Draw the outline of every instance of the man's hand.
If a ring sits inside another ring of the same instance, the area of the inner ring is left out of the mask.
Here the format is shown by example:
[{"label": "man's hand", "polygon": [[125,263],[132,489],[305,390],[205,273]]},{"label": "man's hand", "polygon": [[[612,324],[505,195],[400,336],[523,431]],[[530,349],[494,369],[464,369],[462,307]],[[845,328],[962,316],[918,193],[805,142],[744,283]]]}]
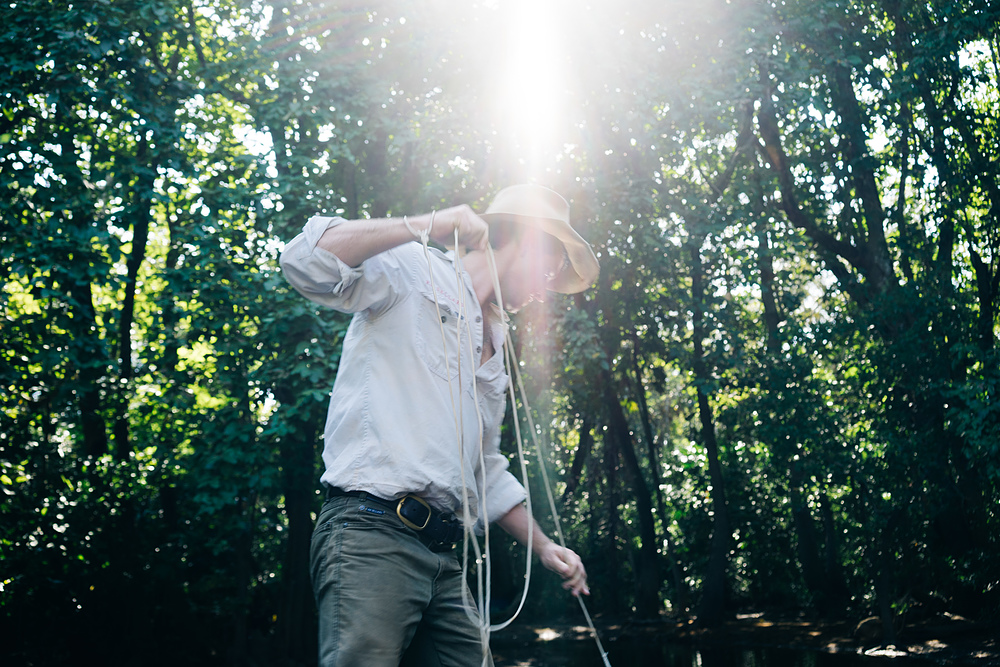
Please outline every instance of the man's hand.
[{"label": "man's hand", "polygon": [[580,558],[574,551],[563,547],[548,538],[529,514],[524,504],[517,504],[498,521],[499,525],[519,542],[526,543],[530,532],[532,539],[532,549],[546,568],[558,574],[564,579],[563,588],[572,592],[575,597],[581,593],[589,595],[590,591],[586,582],[587,577],[585,569]]},{"label": "man's hand", "polygon": [[587,575],[583,564],[579,556],[573,551],[550,541],[539,553],[539,558],[545,567],[563,577],[563,588],[572,592],[575,597],[581,593],[589,595],[590,591],[586,583]]},{"label": "man's hand", "polygon": [[[455,230],[458,229],[458,240],[459,246],[473,250],[485,250],[488,242],[488,224],[467,205],[460,205],[435,212],[430,238],[443,245],[452,246],[455,242]],[[430,223],[430,214],[420,216],[418,221],[411,220],[411,224],[420,229],[426,229]]]}]

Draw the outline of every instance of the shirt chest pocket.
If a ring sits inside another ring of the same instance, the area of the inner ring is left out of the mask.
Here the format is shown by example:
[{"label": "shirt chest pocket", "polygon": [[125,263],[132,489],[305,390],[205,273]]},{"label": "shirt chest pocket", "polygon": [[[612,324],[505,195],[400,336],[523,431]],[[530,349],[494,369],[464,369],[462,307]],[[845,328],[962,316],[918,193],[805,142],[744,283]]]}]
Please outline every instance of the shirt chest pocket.
[{"label": "shirt chest pocket", "polygon": [[475,316],[468,312],[461,314],[452,302],[455,298],[448,295],[439,295],[437,307],[431,292],[427,289],[419,292],[417,296],[416,336],[417,352],[432,373],[446,380],[457,382],[461,370],[462,388],[471,388],[482,351],[481,343],[476,341],[476,328]]}]

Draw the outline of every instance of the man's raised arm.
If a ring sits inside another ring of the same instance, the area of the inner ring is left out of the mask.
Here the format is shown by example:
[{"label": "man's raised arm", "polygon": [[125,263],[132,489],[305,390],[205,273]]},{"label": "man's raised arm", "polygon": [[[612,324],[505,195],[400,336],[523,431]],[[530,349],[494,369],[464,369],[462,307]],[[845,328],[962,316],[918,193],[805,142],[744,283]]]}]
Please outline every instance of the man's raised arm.
[{"label": "man's raised arm", "polygon": [[[317,246],[333,254],[350,267],[356,267],[369,258],[404,243],[414,240],[414,236],[402,218],[364,219],[347,221],[326,230],[318,241]],[[484,251],[488,238],[488,225],[465,204],[432,213],[407,217],[407,222],[418,234],[430,228],[430,239],[448,246],[454,244],[454,230],[458,229],[460,246]]]}]

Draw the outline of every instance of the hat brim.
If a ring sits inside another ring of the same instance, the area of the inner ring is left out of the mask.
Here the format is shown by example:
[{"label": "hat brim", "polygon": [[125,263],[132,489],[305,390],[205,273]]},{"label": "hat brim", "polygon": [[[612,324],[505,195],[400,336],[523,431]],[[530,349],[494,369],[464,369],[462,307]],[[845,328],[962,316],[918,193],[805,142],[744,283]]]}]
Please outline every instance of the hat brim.
[{"label": "hat brim", "polygon": [[569,264],[557,275],[553,277],[547,286],[547,290],[567,294],[573,294],[586,290],[595,283],[599,275],[599,263],[590,245],[564,220],[543,217],[529,216],[506,213],[485,213],[480,216],[489,223],[505,220],[536,226],[540,230],[558,239],[566,249]]}]

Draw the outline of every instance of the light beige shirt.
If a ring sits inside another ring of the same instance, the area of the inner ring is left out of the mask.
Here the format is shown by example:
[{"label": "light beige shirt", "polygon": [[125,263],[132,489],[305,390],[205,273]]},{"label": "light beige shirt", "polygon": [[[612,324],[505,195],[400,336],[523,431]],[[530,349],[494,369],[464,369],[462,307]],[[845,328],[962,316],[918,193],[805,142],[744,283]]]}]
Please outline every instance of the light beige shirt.
[{"label": "light beige shirt", "polygon": [[[502,345],[506,326],[492,318],[488,327],[495,354],[482,365],[483,313],[467,273],[457,277],[453,256],[431,248],[429,264],[419,243],[407,243],[368,259],[354,269],[316,244],[326,229],[344,222],[341,218],[313,217],[285,248],[280,259],[284,275],[297,291],[316,303],[354,315],[345,338],[340,365],[333,388],[325,430],[323,483],[347,490],[367,491],[383,498],[397,498],[409,493],[424,497],[432,506],[461,515],[463,475],[473,519],[481,522],[480,501],[484,499],[488,520],[497,520],[525,498],[524,488],[508,470],[508,459],[499,452],[500,425],[503,418],[508,377],[503,366]],[[430,270],[441,314],[435,307]],[[479,464],[480,441],[486,466]]]}]

